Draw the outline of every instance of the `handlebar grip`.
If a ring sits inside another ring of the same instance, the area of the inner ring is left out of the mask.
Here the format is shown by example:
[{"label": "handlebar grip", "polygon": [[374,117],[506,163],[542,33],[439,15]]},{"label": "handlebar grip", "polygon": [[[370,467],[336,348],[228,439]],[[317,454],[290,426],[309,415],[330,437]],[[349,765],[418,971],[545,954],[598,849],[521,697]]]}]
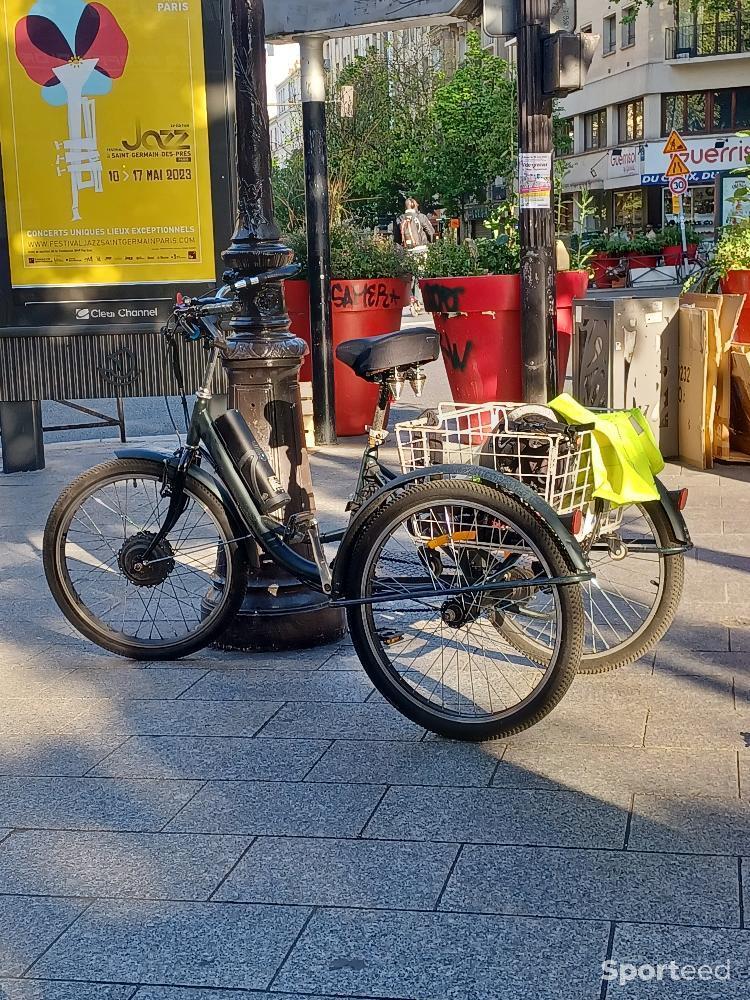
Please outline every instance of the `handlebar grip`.
[{"label": "handlebar grip", "polygon": [[261,286],[274,281],[279,281],[295,277],[301,270],[301,265],[294,263],[264,273],[260,275],[241,279],[233,283],[234,290],[241,291],[249,287],[254,287]]}]

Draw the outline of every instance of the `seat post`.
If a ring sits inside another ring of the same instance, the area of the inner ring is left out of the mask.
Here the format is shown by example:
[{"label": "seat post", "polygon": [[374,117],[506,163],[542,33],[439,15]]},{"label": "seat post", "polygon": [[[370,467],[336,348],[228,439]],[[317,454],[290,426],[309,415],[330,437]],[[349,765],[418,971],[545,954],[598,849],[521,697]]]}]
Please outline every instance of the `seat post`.
[{"label": "seat post", "polygon": [[371,431],[380,436],[387,429],[392,399],[392,395],[388,383],[388,379],[385,375],[381,377],[380,384],[378,402],[374,413]]}]

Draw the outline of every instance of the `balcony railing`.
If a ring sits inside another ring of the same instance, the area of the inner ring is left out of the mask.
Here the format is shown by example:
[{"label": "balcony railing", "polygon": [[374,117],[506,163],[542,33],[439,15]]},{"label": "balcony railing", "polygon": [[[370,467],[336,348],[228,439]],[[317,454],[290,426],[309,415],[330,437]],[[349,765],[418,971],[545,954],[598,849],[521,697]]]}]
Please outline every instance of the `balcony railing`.
[{"label": "balcony railing", "polygon": [[705,21],[666,29],[666,59],[688,59],[750,52],[750,17],[744,15],[730,22]]}]

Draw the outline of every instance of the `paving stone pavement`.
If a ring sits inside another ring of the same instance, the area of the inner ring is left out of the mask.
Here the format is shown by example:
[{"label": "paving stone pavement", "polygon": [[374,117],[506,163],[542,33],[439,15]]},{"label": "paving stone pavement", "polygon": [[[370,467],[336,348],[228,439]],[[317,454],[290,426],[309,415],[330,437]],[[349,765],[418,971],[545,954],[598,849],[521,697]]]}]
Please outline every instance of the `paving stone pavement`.
[{"label": "paving stone pavement", "polygon": [[[691,488],[688,518],[696,544],[677,623],[655,654],[612,675],[577,679],[559,708],[537,727],[496,745],[469,746],[436,739],[403,719],[376,696],[348,643],[302,653],[243,655],[205,650],[179,663],[128,665],[84,642],[66,625],[48,596],[40,565],[43,520],[56,495],[76,473],[108,456],[108,445],[49,446],[46,472],[0,479],[0,711],[0,999],[17,1000],[513,1000],[750,998],[750,812],[750,607],[750,470],[733,468],[700,474],[671,464],[665,479]],[[602,962],[731,965],[731,979],[602,982]],[[359,445],[347,443],[314,457],[321,513],[329,521],[339,506]]]}]

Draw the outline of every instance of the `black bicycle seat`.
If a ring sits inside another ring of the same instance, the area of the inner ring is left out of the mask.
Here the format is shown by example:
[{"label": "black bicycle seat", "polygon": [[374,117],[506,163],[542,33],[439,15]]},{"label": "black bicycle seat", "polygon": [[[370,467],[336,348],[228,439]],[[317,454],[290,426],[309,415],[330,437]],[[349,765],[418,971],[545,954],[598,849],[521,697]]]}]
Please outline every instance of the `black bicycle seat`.
[{"label": "black bicycle seat", "polygon": [[339,345],[336,351],[337,358],[349,367],[359,376],[366,379],[371,379],[387,371],[399,368],[406,368],[435,361],[440,355],[440,345],[439,336],[433,327],[417,327],[393,333],[347,341]]}]

